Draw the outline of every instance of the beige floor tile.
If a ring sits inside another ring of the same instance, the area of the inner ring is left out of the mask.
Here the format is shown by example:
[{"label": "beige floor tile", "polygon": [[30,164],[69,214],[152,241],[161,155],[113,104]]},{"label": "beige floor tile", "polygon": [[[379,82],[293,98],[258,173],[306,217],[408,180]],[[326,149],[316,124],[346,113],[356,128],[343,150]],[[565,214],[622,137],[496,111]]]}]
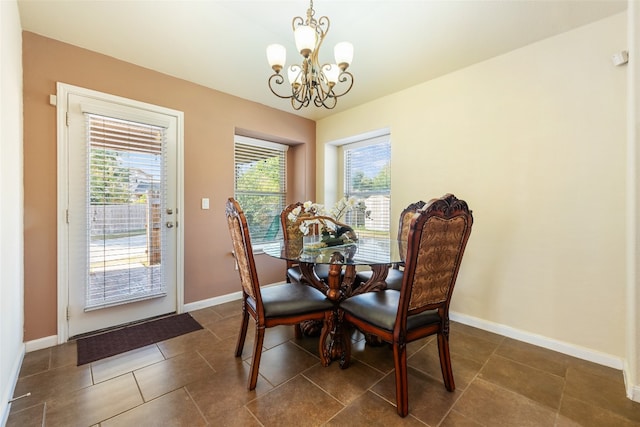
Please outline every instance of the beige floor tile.
[{"label": "beige floor tile", "polygon": [[77,342],[74,340],[51,348],[51,359],[50,368],[53,369],[64,366],[71,365],[77,365]]},{"label": "beige floor tile", "polygon": [[135,371],[134,374],[144,398],[145,402],[182,387],[192,382],[211,377],[215,372],[213,368],[196,352],[194,353],[184,353],[172,358],[146,367]]},{"label": "beige floor tile", "polygon": [[456,335],[460,333],[473,336],[480,339],[496,344],[501,344],[505,337],[501,335],[491,332],[457,322],[452,321],[450,324],[450,334]]},{"label": "beige floor tile", "polygon": [[[442,373],[441,369],[437,341],[433,340],[419,351],[408,358],[408,365],[429,375],[443,384]],[[482,368],[483,364],[474,360],[465,357],[457,353],[450,354],[455,385],[457,389],[462,390],[466,389]]]},{"label": "beige floor tile", "polygon": [[479,374],[479,377],[483,379],[520,394],[546,406],[556,411],[558,410],[565,382],[562,377],[495,355],[491,356]]},{"label": "beige floor tile", "polygon": [[261,378],[257,382],[256,389],[249,391],[248,388],[249,366],[241,362],[235,369],[229,368],[223,371],[216,373],[208,378],[190,383],[185,388],[204,415],[207,420],[211,422],[227,412],[233,410],[239,410],[245,405],[259,396],[271,391],[274,387],[268,382]]},{"label": "beige floor tile", "polygon": [[287,342],[263,352],[259,369],[259,373],[273,385],[276,386],[290,379],[316,364],[320,364],[320,360],[299,347],[290,342]]},{"label": "beige floor tile", "polygon": [[351,346],[351,358],[361,361],[385,374],[391,372],[394,368],[393,353],[391,347],[386,345],[380,346],[371,346],[367,344],[362,339],[361,341],[353,342]]},{"label": "beige floor tile", "polygon": [[450,352],[457,354],[484,364],[495,351],[501,343],[491,339],[488,340],[483,337],[488,335],[478,333],[470,334],[465,332],[455,331],[451,331],[449,342]]},{"label": "beige floor tile", "polygon": [[632,401],[626,397],[624,387],[618,382],[599,375],[595,375],[569,366],[566,379],[565,395],[575,398],[593,406],[613,412],[637,423],[640,423],[640,403]]},{"label": "beige floor tile", "polygon": [[214,348],[221,340],[208,329],[204,329],[192,332],[157,343],[157,345],[165,358],[172,358],[179,354],[210,348]]},{"label": "beige floor tile", "polygon": [[325,367],[319,364],[302,373],[303,375],[342,403],[347,405],[360,396],[369,388],[383,377],[382,373],[354,359],[347,369],[341,369],[337,362]]},{"label": "beige floor tile", "polygon": [[[288,341],[294,338],[294,327],[290,325],[282,325],[277,327],[267,328],[265,332],[265,336],[263,346],[265,349],[269,349],[279,345]],[[250,321],[250,326],[254,325]],[[255,330],[255,326],[253,329]]]},{"label": "beige floor tile", "polygon": [[223,410],[212,416],[208,420],[211,426],[222,427],[262,427],[262,425],[246,407],[239,408],[228,410]]},{"label": "beige floor tile", "polygon": [[206,421],[192,400],[184,389],[178,389],[134,408],[128,411],[100,423],[100,427],[120,427],[161,425],[164,427],[180,427],[184,426],[195,427],[207,425]]},{"label": "beige floor tile", "polygon": [[223,317],[212,307],[207,307],[207,308],[196,310],[188,313],[201,325],[206,328],[209,325],[219,321]]},{"label": "beige floor tile", "polygon": [[371,391],[367,391],[352,402],[326,423],[326,427],[378,426],[424,426],[424,423],[420,422],[411,414],[404,418],[398,417],[395,405],[392,404]]},{"label": "beige floor tile", "polygon": [[87,388],[64,394],[47,402],[45,417],[47,427],[65,426],[64,427],[80,426],[87,427],[124,412],[143,403],[143,401],[133,375],[130,373]]},{"label": "beige floor tile", "polygon": [[50,368],[51,351],[50,347],[45,349],[30,352],[25,354],[19,375],[19,378],[32,375],[46,371]]},{"label": "beige floor tile", "polygon": [[[207,328],[217,336],[218,338],[223,339],[231,338],[232,337],[237,338],[240,330],[241,322],[241,315],[239,310],[237,315],[226,317],[217,322],[208,325]],[[255,329],[253,321],[250,319],[249,325],[249,329]]]},{"label": "beige floor tile", "polygon": [[496,354],[512,360],[538,369],[543,370],[558,376],[564,377],[571,358],[567,355],[530,344],[508,338],[505,339],[496,350]]},{"label": "beige floor tile", "polygon": [[228,369],[236,369],[236,365],[242,365],[243,361],[251,359],[253,347],[253,340],[250,341],[248,337],[241,357],[235,358],[236,338],[228,338],[220,341],[214,346],[199,350],[198,352],[216,372]]},{"label": "beige floor tile", "polygon": [[584,373],[597,376],[620,384],[624,384],[624,376],[622,371],[617,369],[612,368],[584,360],[570,357],[569,368],[581,373]]},{"label": "beige floor tile", "polygon": [[447,415],[440,425],[439,427],[483,427],[484,425],[477,422],[465,416],[453,409]]},{"label": "beige floor tile", "polygon": [[[409,366],[408,371],[408,399],[409,413],[413,416],[429,425],[435,426],[439,424],[453,406],[462,393],[459,389],[452,392],[447,391],[443,383]],[[395,405],[397,404],[395,382],[395,372],[392,372],[387,375],[379,382],[370,389]]]},{"label": "beige floor tile", "polygon": [[556,418],[556,412],[523,396],[478,378],[465,391],[455,406],[455,410],[462,415],[483,425],[495,427],[537,427],[554,426]]},{"label": "beige floor tile", "polygon": [[41,403],[34,406],[18,411],[11,410],[5,427],[40,427],[43,425],[45,404]]},{"label": "beige floor tile", "polygon": [[33,375],[27,377],[19,378],[14,392],[14,396],[20,396],[30,392],[32,395],[20,399],[12,403],[12,409],[17,411],[52,399],[61,395],[75,391],[92,385],[91,371],[89,365],[79,366],[68,366],[46,371]]},{"label": "beige floor tile", "polygon": [[[561,416],[584,427],[639,427],[640,423],[632,421],[619,415],[595,405],[573,398],[569,396],[564,396],[560,410]],[[567,422],[563,424],[569,425]]]},{"label": "beige floor tile", "polygon": [[242,307],[242,300],[236,300],[230,302],[224,303],[215,306],[211,308],[223,318],[237,315],[241,313]]},{"label": "beige floor tile", "polygon": [[299,376],[276,388],[270,392],[259,397],[247,404],[247,407],[264,426],[320,426],[330,419],[337,413],[344,408],[342,404],[305,378]]},{"label": "beige floor tile", "polygon": [[155,343],[148,346],[133,350],[91,363],[91,367],[94,383],[99,383],[153,364],[165,360],[162,354]]}]

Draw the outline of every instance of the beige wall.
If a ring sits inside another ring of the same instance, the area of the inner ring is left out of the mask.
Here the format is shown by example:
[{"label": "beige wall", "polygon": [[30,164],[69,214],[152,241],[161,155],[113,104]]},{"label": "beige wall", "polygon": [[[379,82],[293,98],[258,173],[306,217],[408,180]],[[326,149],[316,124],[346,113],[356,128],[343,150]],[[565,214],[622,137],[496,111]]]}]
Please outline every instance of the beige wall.
[{"label": "beige wall", "polygon": [[621,14],[523,48],[317,122],[318,198],[324,193],[324,143],[387,127],[392,131],[392,214],[397,217],[404,206],[419,199],[427,200],[450,192],[467,201],[474,212],[475,221],[452,304],[452,311],[489,323],[510,328],[617,359],[625,356],[625,111],[626,67],[613,67],[610,56],[626,47],[626,14]]},{"label": "beige wall", "polygon": [[[56,109],[49,104],[49,95],[56,93],[56,81],[183,111],[185,119],[184,133],[185,207],[184,217],[185,253],[185,304],[239,291],[238,277],[230,251],[229,237],[224,216],[224,203],[233,193],[233,135],[236,130],[248,136],[258,136],[292,144],[290,158],[293,162],[290,178],[290,196],[292,200],[313,198],[315,186],[315,122],[305,119],[92,52],[30,33],[23,32],[24,95],[25,271],[25,341],[55,335],[57,331],[56,199]],[[256,260],[262,284],[282,280],[284,276],[284,263],[258,254]],[[211,210],[200,210],[200,200],[203,196],[210,198]]]}]

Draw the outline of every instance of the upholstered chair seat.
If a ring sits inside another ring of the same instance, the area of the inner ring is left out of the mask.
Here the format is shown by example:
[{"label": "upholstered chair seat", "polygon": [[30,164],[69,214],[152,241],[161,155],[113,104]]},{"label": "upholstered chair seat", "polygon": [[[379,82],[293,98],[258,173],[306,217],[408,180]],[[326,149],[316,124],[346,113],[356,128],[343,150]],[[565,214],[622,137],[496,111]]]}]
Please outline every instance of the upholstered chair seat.
[{"label": "upholstered chair seat", "polygon": [[[287,276],[288,280],[292,283],[301,283],[302,273],[299,266],[295,266],[287,269]],[[318,264],[314,266],[314,270],[317,276],[324,281],[328,280],[329,270],[329,265],[325,264]]]},{"label": "upholstered chair seat", "polygon": [[[261,291],[265,317],[271,318],[294,315],[300,313],[331,310],[333,305],[322,292],[310,286],[292,283],[290,284],[282,284],[263,288]],[[253,310],[257,310],[255,298],[248,297],[247,302]]]},{"label": "upholstered chair seat", "polygon": [[[357,295],[347,299],[340,304],[342,309],[348,311],[351,315],[392,333],[397,318],[400,295],[400,291],[387,289],[379,292],[369,292]],[[428,310],[417,314],[407,316],[407,333],[414,329],[424,327],[431,324],[437,324],[442,321],[437,310]]]},{"label": "upholstered chair seat", "polygon": [[[394,268],[389,268],[388,271],[387,276],[385,280],[387,289],[399,291],[401,287],[403,278],[403,270]],[[357,273],[356,278],[356,283],[363,283],[367,281],[371,278],[372,274],[372,270],[365,270]]]}]

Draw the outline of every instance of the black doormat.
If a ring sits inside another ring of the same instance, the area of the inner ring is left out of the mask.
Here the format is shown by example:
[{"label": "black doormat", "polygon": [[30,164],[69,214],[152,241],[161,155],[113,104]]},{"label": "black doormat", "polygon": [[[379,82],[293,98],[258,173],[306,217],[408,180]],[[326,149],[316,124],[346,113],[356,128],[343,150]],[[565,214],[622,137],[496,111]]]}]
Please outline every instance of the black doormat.
[{"label": "black doormat", "polygon": [[183,313],[122,328],[104,333],[83,338],[77,340],[77,362],[78,366],[122,353],[204,328],[188,313]]}]

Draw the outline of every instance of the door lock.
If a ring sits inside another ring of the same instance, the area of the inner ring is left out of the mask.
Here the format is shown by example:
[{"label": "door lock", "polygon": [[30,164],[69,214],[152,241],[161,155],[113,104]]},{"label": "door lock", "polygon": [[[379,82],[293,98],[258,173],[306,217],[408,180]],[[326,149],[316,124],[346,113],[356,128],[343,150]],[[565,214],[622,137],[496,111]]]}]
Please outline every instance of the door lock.
[{"label": "door lock", "polygon": [[167,223],[166,221],[166,227],[168,228],[172,228],[174,227],[174,223],[172,221],[168,221]]}]

